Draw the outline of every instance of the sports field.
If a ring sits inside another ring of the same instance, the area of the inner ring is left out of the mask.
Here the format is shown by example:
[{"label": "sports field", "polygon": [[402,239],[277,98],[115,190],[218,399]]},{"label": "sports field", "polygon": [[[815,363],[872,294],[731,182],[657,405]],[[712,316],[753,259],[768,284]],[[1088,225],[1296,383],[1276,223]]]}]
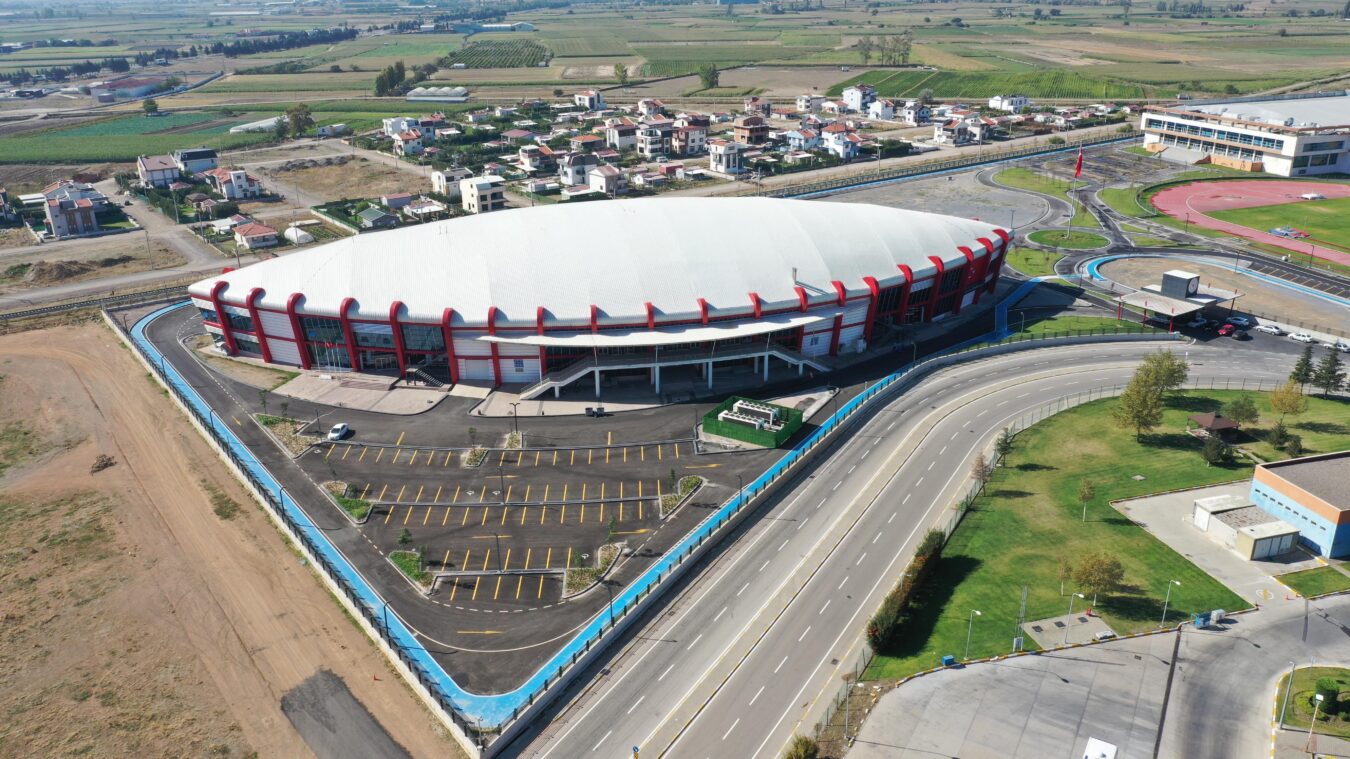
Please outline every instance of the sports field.
[{"label": "sports field", "polygon": [[[1350,266],[1350,221],[1343,217],[1350,206],[1350,184],[1288,180],[1233,180],[1191,183],[1163,189],[1152,196],[1151,202],[1160,211],[1178,219],[1188,219],[1190,225],[1211,229],[1284,249],[1302,255],[1308,255]],[[1310,237],[1297,239],[1270,233],[1269,229],[1288,227],[1310,233]],[[1309,193],[1321,194],[1326,200],[1302,200],[1300,196]]]}]

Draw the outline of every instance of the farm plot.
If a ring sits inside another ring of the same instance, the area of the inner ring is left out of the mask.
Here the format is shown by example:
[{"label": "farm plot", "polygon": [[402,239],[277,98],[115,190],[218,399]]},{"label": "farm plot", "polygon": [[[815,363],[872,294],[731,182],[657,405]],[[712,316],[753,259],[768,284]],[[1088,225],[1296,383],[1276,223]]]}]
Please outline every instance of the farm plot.
[{"label": "farm plot", "polygon": [[157,117],[136,116],[122,116],[83,124],[73,127],[53,131],[48,134],[54,138],[79,137],[102,137],[150,134],[183,128],[213,120],[217,116],[207,113],[175,113]]},{"label": "farm plot", "polygon": [[616,36],[605,34],[593,34],[595,35],[567,36],[545,39],[544,43],[557,57],[567,58],[630,56],[633,52],[625,41]]},{"label": "farm plot", "polygon": [[194,131],[159,134],[114,134],[103,136],[85,133],[73,135],[61,132],[48,132],[35,136],[27,135],[9,138],[0,138],[0,163],[48,163],[123,162],[134,161],[138,155],[165,154],[184,147],[207,147],[223,150],[243,147],[271,140],[271,134],[227,134],[209,130],[204,132]]},{"label": "farm plot", "polygon": [[[931,89],[936,96],[954,98],[983,98],[1006,92],[1019,92],[1035,98],[1134,99],[1144,97],[1144,91],[1140,86],[1110,80],[1085,77],[1074,72],[1044,70],[1024,73],[992,72],[951,72],[943,71],[920,78],[917,72],[903,72],[877,82],[872,81],[880,97],[903,97],[917,95],[920,89]],[[830,89],[832,93],[840,91],[855,81],[849,80]]]},{"label": "farm plot", "polygon": [[200,88],[196,92],[203,95],[235,93],[341,92],[346,91],[369,91],[373,85],[373,73],[355,72],[333,73],[320,73],[231,75]]},{"label": "farm plot", "polygon": [[643,72],[648,76],[670,76],[694,72],[703,66],[711,63],[721,68],[768,60],[787,60],[827,51],[826,48],[798,46],[792,47],[772,44],[716,45],[670,44],[635,47],[635,52],[648,61]]},{"label": "farm plot", "polygon": [[517,39],[504,41],[488,40],[471,42],[459,50],[452,52],[443,59],[446,65],[463,64],[468,68],[511,68],[536,67],[548,60],[550,56],[548,48],[533,40]]}]

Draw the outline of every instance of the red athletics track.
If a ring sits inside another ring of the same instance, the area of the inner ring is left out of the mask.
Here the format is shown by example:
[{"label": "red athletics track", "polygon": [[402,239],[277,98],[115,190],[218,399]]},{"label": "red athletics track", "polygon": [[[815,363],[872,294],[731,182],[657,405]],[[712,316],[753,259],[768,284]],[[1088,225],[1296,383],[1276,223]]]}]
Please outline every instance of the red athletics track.
[{"label": "red athletics track", "polygon": [[1350,255],[1328,250],[1304,240],[1294,240],[1210,217],[1206,213],[1213,211],[1302,202],[1299,196],[1308,193],[1318,193],[1328,198],[1350,197],[1350,185],[1296,181],[1260,180],[1234,180],[1190,183],[1164,189],[1153,196],[1152,203],[1159,210],[1177,219],[1184,219],[1189,215],[1191,223],[1255,241],[1277,246],[1302,255],[1312,254],[1321,259],[1350,265]]}]

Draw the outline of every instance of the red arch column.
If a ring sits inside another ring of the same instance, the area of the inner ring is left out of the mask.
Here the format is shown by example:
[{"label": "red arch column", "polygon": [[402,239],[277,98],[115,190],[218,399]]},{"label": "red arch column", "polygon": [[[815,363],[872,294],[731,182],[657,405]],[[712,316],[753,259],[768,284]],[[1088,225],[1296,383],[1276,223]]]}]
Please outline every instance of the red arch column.
[{"label": "red arch column", "polygon": [[291,324],[298,349],[302,369],[311,369],[311,363],[308,351],[306,338],[302,330],[297,310],[297,302],[302,297],[301,293],[295,292],[289,296],[286,305],[287,313]]},{"label": "red arch column", "polygon": [[911,292],[914,281],[912,270],[909,266],[899,263],[898,268],[902,274],[905,280],[900,300],[899,312],[902,325],[908,310]]},{"label": "red arch column", "polygon": [[254,332],[260,346],[261,355],[266,363],[272,363],[272,358],[270,350],[256,304],[256,299],[263,294],[264,290],[259,287],[255,287],[249,292],[246,302],[250,317],[254,325]]},{"label": "red arch column", "polygon": [[975,277],[975,260],[974,253],[968,247],[962,246],[958,246],[958,250],[966,258],[966,262],[963,266],[963,270],[960,284],[958,285],[957,296],[952,314],[959,314],[962,307],[962,303],[967,284],[973,281]]},{"label": "red arch column", "polygon": [[453,335],[451,324],[454,312],[453,308],[444,308],[440,324],[446,351],[450,376],[453,384],[459,384],[459,374],[454,350]]},{"label": "red arch column", "polygon": [[[997,257],[997,250],[995,244],[988,238],[977,238],[977,242],[984,246],[986,250],[986,255],[975,279],[978,282],[983,282],[990,274],[991,270],[996,271],[994,268]],[[982,295],[987,288],[985,287],[979,287],[975,290],[973,303],[978,303]]]},{"label": "red arch column", "polygon": [[800,307],[800,311],[805,312],[808,310],[809,306],[808,297],[805,288],[799,285],[793,287],[799,299]]},{"label": "red arch column", "polygon": [[936,314],[935,311],[942,280],[945,273],[945,266],[941,258],[934,256],[929,256],[929,260],[934,264],[936,271],[933,277],[933,284],[931,288],[925,321],[931,322]]},{"label": "red arch column", "polygon": [[993,293],[1001,276],[1001,272],[1011,240],[1011,236],[1009,232],[1000,228],[994,231],[1000,237],[1001,241],[1000,249],[997,263],[994,267],[992,276],[987,287],[987,292]]},{"label": "red arch column", "polygon": [[[499,386],[501,383],[501,371],[498,345],[494,340],[490,343],[490,352],[493,369],[494,379],[494,386]],[[487,321],[488,333],[491,337],[496,335],[496,327],[495,323],[498,311],[497,306],[491,306],[488,312]]]},{"label": "red arch column", "polygon": [[870,341],[873,329],[873,323],[876,318],[876,314],[879,297],[879,284],[875,277],[865,276],[862,281],[868,286],[870,293],[870,301],[864,329],[864,341]]},{"label": "red arch column", "polygon": [[845,306],[847,299],[847,292],[846,288],[842,282],[838,280],[835,280],[831,282],[837,293],[837,301],[839,306]]},{"label": "red arch column", "polygon": [[391,303],[389,314],[389,321],[391,325],[396,354],[399,366],[399,375],[401,380],[405,375],[407,365],[405,351],[405,346],[398,317],[398,313],[404,304],[397,300]]},{"label": "red arch column", "polygon": [[700,309],[701,319],[701,323],[706,326],[709,322],[709,305],[704,297],[697,300]]},{"label": "red arch column", "polygon": [[655,310],[653,304],[650,302],[645,302],[644,304],[647,320],[647,327],[650,331],[655,329]]},{"label": "red arch column", "polygon": [[347,296],[340,305],[339,317],[351,365],[351,370],[355,372],[360,370],[359,355],[349,316],[349,311],[356,299]]},{"label": "red arch column", "polygon": [[224,302],[220,295],[221,291],[228,286],[227,282],[219,279],[213,286],[210,292],[210,297],[217,314],[217,319],[223,334],[223,338],[229,355],[236,355],[238,351],[237,345],[234,339],[227,314],[224,309]]},{"label": "red arch column", "polygon": [[[542,306],[538,306],[536,313],[536,334],[542,337],[545,333],[545,328],[544,324],[546,316],[546,309]],[[542,378],[546,370],[546,346],[540,345],[538,351],[538,356],[540,377]]]},{"label": "red arch column", "polygon": [[762,298],[755,292],[750,292],[749,296],[752,304],[753,314],[756,319],[762,318]]}]

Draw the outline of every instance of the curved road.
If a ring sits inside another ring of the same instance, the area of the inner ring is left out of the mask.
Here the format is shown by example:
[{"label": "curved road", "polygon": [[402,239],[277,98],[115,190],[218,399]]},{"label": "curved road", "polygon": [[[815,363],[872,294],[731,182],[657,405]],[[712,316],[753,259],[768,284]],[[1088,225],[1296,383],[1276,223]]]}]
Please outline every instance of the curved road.
[{"label": "curved road", "polygon": [[[862,626],[901,573],[926,529],[951,515],[947,507],[968,485],[969,462],[1004,427],[1027,414],[1033,415],[1126,380],[1143,354],[1158,347],[1156,343],[1051,348],[1011,354],[943,370],[907,391],[850,434],[823,464],[790,486],[747,527],[732,546],[629,641],[592,683],[572,695],[549,725],[509,746],[503,755],[531,757],[628,757],[635,746],[646,756],[776,758],[789,737],[812,728],[804,722],[818,698],[829,698],[855,660]],[[1256,340],[1247,345],[1172,345],[1192,361],[1192,380],[1283,380],[1294,360],[1281,342]]]}]

